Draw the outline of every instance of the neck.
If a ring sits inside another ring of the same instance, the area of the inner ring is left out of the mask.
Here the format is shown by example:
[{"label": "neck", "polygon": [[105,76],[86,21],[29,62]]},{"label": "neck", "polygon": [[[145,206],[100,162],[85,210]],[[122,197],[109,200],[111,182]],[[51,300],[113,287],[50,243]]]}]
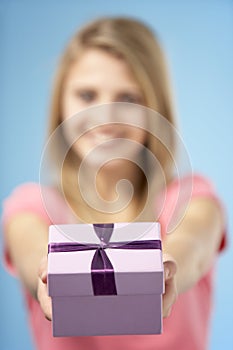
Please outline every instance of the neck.
[{"label": "neck", "polygon": [[97,190],[102,198],[107,201],[115,201],[120,199],[124,200],[130,196],[136,197],[142,185],[143,179],[143,175],[141,170],[136,165],[131,162],[126,161],[122,160],[114,160],[108,164],[102,167],[98,173],[96,179],[96,186]]},{"label": "neck", "polygon": [[97,170],[93,168],[88,170],[85,174],[82,175],[86,184],[82,183],[80,187],[85,205],[82,205],[84,212],[93,216],[92,220],[102,222],[133,221],[137,216],[143,201],[142,194],[143,174],[141,170],[134,164],[125,160],[114,160],[104,165],[97,173]]}]

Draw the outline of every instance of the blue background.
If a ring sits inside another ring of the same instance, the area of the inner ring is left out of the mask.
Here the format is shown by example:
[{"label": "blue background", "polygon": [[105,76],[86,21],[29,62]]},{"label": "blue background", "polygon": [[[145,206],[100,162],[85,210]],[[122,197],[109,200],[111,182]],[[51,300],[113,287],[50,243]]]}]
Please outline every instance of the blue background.
[{"label": "blue background", "polygon": [[[233,318],[233,286],[232,275],[233,257],[231,244],[233,223],[232,182],[232,154],[233,146],[232,136],[233,60],[233,2],[229,0],[195,1],[156,1],[150,0],[86,1],[45,1],[1,0],[0,7],[1,45],[0,68],[1,126],[0,130],[1,144],[1,180],[0,193],[1,201],[18,184],[29,180],[38,181],[39,161],[44,138],[51,82],[57,60],[67,40],[78,26],[97,16],[108,15],[131,15],[144,20],[156,30],[168,55],[182,132],[191,157],[194,170],[200,171],[212,178],[227,208],[229,215],[229,248],[219,259],[216,283],[216,299],[211,339],[211,350],[233,349],[233,334],[232,330]],[[1,288],[0,308],[1,312],[0,327],[1,350],[27,349],[33,348],[26,322],[23,299],[21,295],[18,281],[9,276],[1,265],[0,270]]]}]

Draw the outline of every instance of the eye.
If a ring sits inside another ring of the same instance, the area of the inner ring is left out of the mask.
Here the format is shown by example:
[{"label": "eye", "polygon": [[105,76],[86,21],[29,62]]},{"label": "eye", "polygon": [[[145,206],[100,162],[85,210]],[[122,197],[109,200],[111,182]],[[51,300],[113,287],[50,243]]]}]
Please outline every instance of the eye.
[{"label": "eye", "polygon": [[119,94],[119,95],[117,99],[118,102],[125,102],[130,103],[141,104],[142,102],[142,97],[136,94],[132,93],[123,93]]},{"label": "eye", "polygon": [[78,90],[80,89],[74,91],[74,95],[79,99],[86,103],[94,101],[96,97],[96,95],[95,91],[87,89]]}]

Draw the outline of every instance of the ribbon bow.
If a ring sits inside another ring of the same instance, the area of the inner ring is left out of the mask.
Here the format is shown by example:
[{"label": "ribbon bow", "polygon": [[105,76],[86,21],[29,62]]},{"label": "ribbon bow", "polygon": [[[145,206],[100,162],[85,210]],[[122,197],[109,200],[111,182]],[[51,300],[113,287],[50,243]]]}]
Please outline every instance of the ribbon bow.
[{"label": "ribbon bow", "polygon": [[95,232],[100,239],[100,244],[84,244],[77,242],[51,243],[49,244],[48,251],[49,253],[82,251],[91,250],[95,250],[91,265],[91,274],[93,291],[94,295],[117,295],[117,291],[116,286],[113,266],[105,251],[106,248],[117,249],[161,249],[161,240],[146,240],[126,242],[110,242],[111,235],[114,229],[114,224],[93,224]]}]

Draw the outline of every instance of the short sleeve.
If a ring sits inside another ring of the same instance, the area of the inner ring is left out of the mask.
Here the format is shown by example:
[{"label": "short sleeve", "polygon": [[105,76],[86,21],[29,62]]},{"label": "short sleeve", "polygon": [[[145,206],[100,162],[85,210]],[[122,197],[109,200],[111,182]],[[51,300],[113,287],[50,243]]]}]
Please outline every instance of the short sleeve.
[{"label": "short sleeve", "polygon": [[4,228],[12,217],[16,214],[20,213],[27,212],[33,213],[37,215],[48,223],[49,223],[49,219],[45,209],[44,208],[41,196],[39,184],[38,186],[36,183],[30,183],[28,184],[24,184],[19,186],[4,200],[3,205],[3,209],[2,224]]},{"label": "short sleeve", "polygon": [[[8,223],[13,216],[17,214],[24,213],[31,213],[36,215],[49,225],[53,223],[50,217],[56,218],[57,223],[63,223],[63,219],[64,213],[63,207],[61,199],[56,191],[52,188],[47,187],[46,192],[49,199],[50,207],[54,209],[50,216],[47,209],[44,204],[41,194],[41,189],[39,184],[33,183],[27,183],[19,186],[4,200],[3,204],[2,225],[3,231],[3,235],[7,234],[6,233],[6,227]],[[4,246],[4,263],[7,268],[11,273],[16,274],[10,258],[8,250],[6,244],[6,240],[3,240]]]},{"label": "short sleeve", "polygon": [[[161,225],[162,231],[162,235],[171,232],[179,223],[182,219],[189,204],[192,199],[200,197],[212,198],[218,205],[221,210],[226,223],[226,219],[225,210],[223,204],[216,192],[215,188],[213,184],[210,180],[203,176],[199,174],[195,174],[193,175],[187,176],[181,179],[177,179],[171,182],[166,189],[166,190],[156,203],[156,206],[160,205],[160,214],[158,219]],[[221,245],[220,243],[219,251],[221,251],[225,248],[226,244],[226,228],[222,235]]]}]

